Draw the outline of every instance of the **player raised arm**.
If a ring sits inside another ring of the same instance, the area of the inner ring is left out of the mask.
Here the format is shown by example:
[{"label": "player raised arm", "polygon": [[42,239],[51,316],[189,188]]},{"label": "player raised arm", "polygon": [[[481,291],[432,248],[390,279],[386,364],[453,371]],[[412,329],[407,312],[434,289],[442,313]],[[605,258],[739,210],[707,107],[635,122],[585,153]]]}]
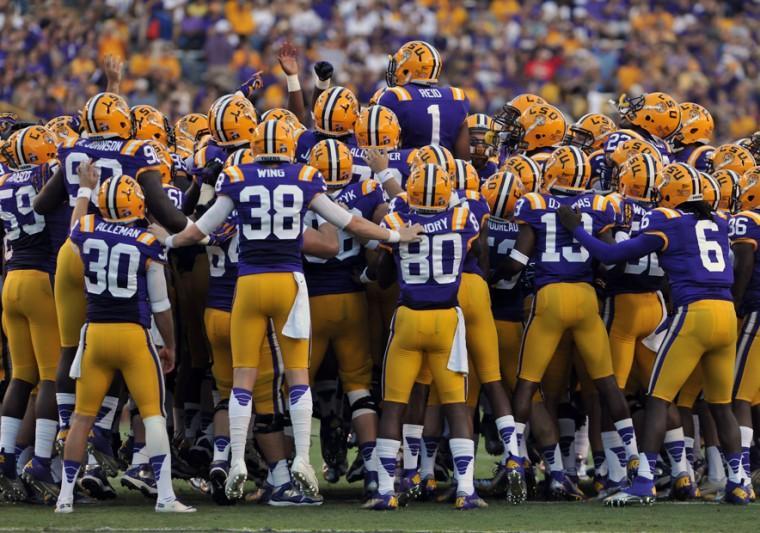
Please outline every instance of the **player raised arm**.
[{"label": "player raised arm", "polygon": [[93,193],[97,188],[99,180],[99,172],[91,159],[84,161],[78,166],[77,173],[79,177],[79,186],[76,203],[72,212],[70,223],[70,227],[73,227],[80,218],[87,214]]},{"label": "player raised arm", "polygon": [[298,58],[298,50],[291,42],[285,41],[278,51],[278,60],[281,67],[286,76],[288,91],[288,98],[287,109],[294,113],[299,120],[304,124],[306,120],[306,111],[304,95],[301,87],[298,73],[299,69]]},{"label": "player raised arm", "polygon": [[123,75],[123,59],[115,55],[109,54],[105,56],[102,68],[107,80],[107,84],[106,91],[111,93],[120,94],[120,86]]}]

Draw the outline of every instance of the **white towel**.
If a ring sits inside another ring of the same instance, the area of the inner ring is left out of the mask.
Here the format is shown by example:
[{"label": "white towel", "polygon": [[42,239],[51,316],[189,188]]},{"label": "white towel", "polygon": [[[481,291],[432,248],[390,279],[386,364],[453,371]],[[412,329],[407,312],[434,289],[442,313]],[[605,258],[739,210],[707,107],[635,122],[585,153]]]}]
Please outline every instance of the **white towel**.
[{"label": "white towel", "polygon": [[284,326],[282,332],[285,336],[296,339],[309,339],[311,331],[310,310],[308,290],[305,278],[303,274],[299,272],[292,273],[298,286],[298,291],[295,300],[288,317],[287,321]]},{"label": "white towel", "polygon": [[658,290],[657,294],[662,308],[662,320],[651,334],[642,340],[642,344],[654,352],[657,353],[664,340],[668,330],[666,326],[668,321],[667,310],[662,293]]},{"label": "white towel", "polygon": [[149,330],[151,339],[154,345],[154,346],[158,346],[163,347],[165,344],[154,318],[151,314],[151,325]]},{"label": "white towel", "polygon": [[69,372],[69,377],[73,379],[78,379],[81,375],[81,365],[83,357],[85,345],[85,335],[87,327],[87,322],[82,327],[80,331],[80,338],[77,351]]},{"label": "white towel", "polygon": [[466,333],[464,317],[460,307],[456,307],[457,319],[457,327],[455,332],[450,355],[447,366],[449,370],[466,375],[468,374],[468,361],[466,341]]}]

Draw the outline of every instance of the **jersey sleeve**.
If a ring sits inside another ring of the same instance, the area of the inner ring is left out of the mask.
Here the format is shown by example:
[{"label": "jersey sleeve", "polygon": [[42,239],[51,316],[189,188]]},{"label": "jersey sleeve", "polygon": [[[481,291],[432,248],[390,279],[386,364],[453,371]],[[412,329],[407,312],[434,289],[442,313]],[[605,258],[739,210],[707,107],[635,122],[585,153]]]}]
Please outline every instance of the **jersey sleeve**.
[{"label": "jersey sleeve", "polygon": [[129,143],[139,141],[129,141],[122,150],[134,151],[133,155],[139,162],[139,170],[136,170],[134,178],[136,179],[143,173],[154,170],[159,170],[162,163],[159,157],[158,153],[149,141],[143,141],[133,147],[129,147]]},{"label": "jersey sleeve", "polygon": [[615,202],[600,195],[595,195],[592,201],[592,209],[591,211],[594,222],[594,235],[599,235],[612,228],[616,225],[619,220]]},{"label": "jersey sleeve", "polygon": [[142,253],[150,260],[165,264],[167,260],[166,249],[158,240],[154,235],[146,231],[137,237],[137,240]]},{"label": "jersey sleeve", "polygon": [[672,210],[664,208],[657,208],[646,213],[642,219],[640,229],[640,233],[658,236],[663,240],[664,244],[661,250],[665,250],[669,244],[669,221],[679,214]]},{"label": "jersey sleeve", "polygon": [[91,233],[94,229],[95,225],[95,217],[91,213],[82,217],[77,221],[74,224],[70,232],[70,241],[80,248],[84,241],[87,233]]},{"label": "jersey sleeve", "polygon": [[[401,215],[397,212],[387,214],[380,223],[380,226],[386,229],[399,231],[397,230],[404,226],[405,222]],[[393,254],[398,249],[398,243],[380,243],[380,246]]]},{"label": "jersey sleeve", "polygon": [[367,211],[370,213],[370,217],[377,207],[385,202],[384,194],[382,189],[376,180],[367,180],[362,183],[362,193],[368,207]]},{"label": "jersey sleeve", "polygon": [[470,101],[465,91],[462,89],[455,87],[450,87],[452,96],[452,111],[463,113],[465,117],[469,114],[470,106]]},{"label": "jersey sleeve", "polygon": [[541,195],[536,193],[530,193],[521,197],[516,204],[514,215],[516,221],[520,224],[525,224],[533,226],[540,224],[541,211],[545,210],[545,201]]},{"label": "jersey sleeve", "polygon": [[241,185],[244,181],[244,176],[240,168],[236,166],[230,166],[222,171],[217,179],[215,186],[215,190],[217,194],[231,197],[233,200],[236,199],[236,194],[239,190]]},{"label": "jersey sleeve", "polygon": [[452,219],[451,226],[452,230],[461,234],[466,245],[467,251],[471,247],[472,243],[477,237],[480,231],[480,225],[477,220],[474,212],[468,206],[460,206],[452,209]]},{"label": "jersey sleeve", "polygon": [[741,243],[750,244],[755,251],[758,246],[758,240],[760,237],[760,214],[745,211],[741,212],[734,216],[729,220],[729,237],[732,244],[737,244]]}]

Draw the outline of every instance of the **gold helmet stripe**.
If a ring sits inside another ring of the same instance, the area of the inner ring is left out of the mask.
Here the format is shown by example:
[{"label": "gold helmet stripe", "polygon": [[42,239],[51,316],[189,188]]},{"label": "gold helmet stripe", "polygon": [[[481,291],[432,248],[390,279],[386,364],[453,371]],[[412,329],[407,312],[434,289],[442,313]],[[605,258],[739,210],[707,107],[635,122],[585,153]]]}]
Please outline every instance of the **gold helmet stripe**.
[{"label": "gold helmet stripe", "polygon": [[513,182],[513,175],[508,172],[503,172],[501,175],[502,179],[497,192],[495,209],[494,210],[494,217],[503,218],[503,213]]},{"label": "gold helmet stripe", "polygon": [[322,129],[326,131],[332,131],[332,116],[336,107],[336,104],[344,88],[340,86],[334,86],[330,91],[323,111],[322,122]]},{"label": "gold helmet stripe", "polygon": [[20,131],[16,139],[16,144],[14,148],[16,154],[16,158],[19,166],[23,166],[27,165],[26,156],[25,158],[23,147],[23,140],[28,132],[28,128],[24,128],[24,129]]},{"label": "gold helmet stripe", "polygon": [[376,105],[371,108],[369,113],[368,122],[368,130],[369,144],[375,147],[379,146],[379,118],[381,107]]},{"label": "gold helmet stripe", "polygon": [[118,189],[118,185],[121,178],[121,176],[115,176],[110,179],[109,186],[106,197],[107,199],[107,208],[109,212],[110,217],[115,220],[119,219],[119,215],[117,207],[116,197]]},{"label": "gold helmet stripe", "polygon": [[574,146],[569,146],[570,150],[572,154],[575,166],[575,170],[574,175],[572,182],[572,187],[576,188],[582,188],[583,186],[584,168],[582,156],[580,152],[580,149]]},{"label": "gold helmet stripe", "polygon": [[434,202],[436,183],[436,165],[426,165],[425,170],[425,177],[423,185],[423,193],[424,203],[426,207],[433,207]]},{"label": "gold helmet stripe", "polygon": [[98,131],[96,122],[95,121],[95,110],[99,101],[106,94],[101,92],[96,95],[90,99],[90,104],[87,109],[87,114],[86,118],[90,128],[90,133],[95,133]]},{"label": "gold helmet stripe", "polygon": [[225,95],[220,101],[216,112],[214,118],[214,127],[221,142],[227,142],[228,140],[223,127],[223,118],[227,108],[233,99],[234,95]]},{"label": "gold helmet stripe", "polygon": [[275,154],[275,138],[277,121],[269,121],[266,123],[265,136],[265,152],[268,154]]},{"label": "gold helmet stripe", "polygon": [[340,175],[339,160],[339,154],[337,142],[333,139],[327,139],[328,155],[328,161],[330,172],[330,177],[331,181],[338,179]]}]

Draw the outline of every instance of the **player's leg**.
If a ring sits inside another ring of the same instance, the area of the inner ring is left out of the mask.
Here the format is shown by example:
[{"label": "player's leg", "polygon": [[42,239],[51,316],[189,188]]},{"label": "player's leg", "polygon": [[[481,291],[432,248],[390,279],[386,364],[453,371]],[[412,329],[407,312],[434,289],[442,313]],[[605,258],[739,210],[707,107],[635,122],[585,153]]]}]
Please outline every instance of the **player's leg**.
[{"label": "player's leg", "polygon": [[756,311],[749,314],[745,319],[740,334],[735,369],[735,379],[733,389],[733,410],[740,428],[742,452],[742,461],[747,474],[751,474],[750,451],[754,434],[758,428],[753,428],[752,413],[752,403],[760,391],[760,342],[758,342],[758,334],[760,330],[760,312]]}]

